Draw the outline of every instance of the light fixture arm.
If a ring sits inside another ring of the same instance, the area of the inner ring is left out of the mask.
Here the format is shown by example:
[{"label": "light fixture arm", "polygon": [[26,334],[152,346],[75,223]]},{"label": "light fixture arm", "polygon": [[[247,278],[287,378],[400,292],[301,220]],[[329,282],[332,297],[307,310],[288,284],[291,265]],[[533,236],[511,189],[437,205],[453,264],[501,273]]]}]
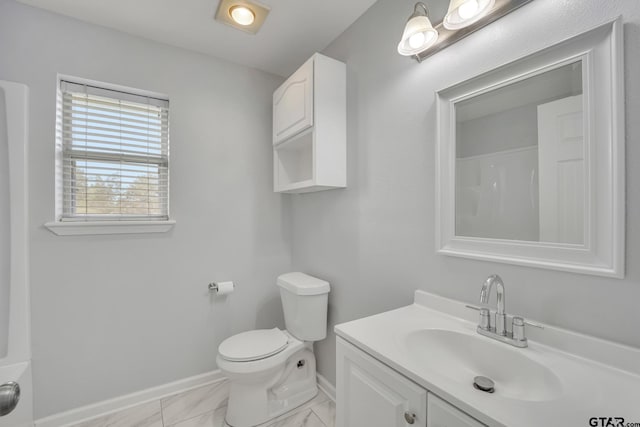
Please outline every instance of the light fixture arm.
[{"label": "light fixture arm", "polygon": [[[414,11],[413,13],[409,18],[409,20],[417,16],[425,16],[429,17],[430,15],[428,8],[426,4],[422,2],[417,2],[414,7]],[[420,11],[419,8],[423,8],[423,12]]]}]

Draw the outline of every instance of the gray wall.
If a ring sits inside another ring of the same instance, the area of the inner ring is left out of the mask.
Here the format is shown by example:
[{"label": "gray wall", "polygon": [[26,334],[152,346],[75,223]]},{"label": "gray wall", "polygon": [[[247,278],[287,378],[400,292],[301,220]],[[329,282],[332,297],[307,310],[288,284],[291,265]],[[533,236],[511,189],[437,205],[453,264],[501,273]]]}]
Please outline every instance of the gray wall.
[{"label": "gray wall", "polygon": [[[30,233],[33,362],[36,413],[39,417],[212,370],[219,342],[234,332],[283,324],[275,282],[277,275],[291,268],[287,199],[272,192],[271,134],[271,97],[282,78],[87,24],[11,2],[0,1],[0,79],[24,82],[30,87]],[[42,226],[54,217],[54,137],[56,72],[169,94],[171,105],[171,214],[178,221],[173,231],[165,234],[57,237]],[[238,290],[225,300],[210,299],[206,287],[210,280],[236,280]]]},{"label": "gray wall", "polygon": [[[331,325],[411,303],[416,288],[469,302],[477,302],[481,283],[490,273],[498,273],[505,278],[508,310],[540,321],[640,347],[640,267],[637,262],[640,243],[640,171],[635,165],[640,161],[640,81],[636,78],[640,73],[640,2],[633,0],[537,0],[420,64],[396,54],[396,46],[407,18],[413,9],[414,0],[381,0],[325,50],[325,54],[347,62],[348,72],[348,188],[293,197],[293,267],[331,280],[330,311]],[[602,23],[623,14],[625,25],[625,52],[627,140],[627,272],[625,280],[618,280],[441,256],[434,249],[434,198],[436,114],[434,92]],[[335,373],[334,336],[317,345],[320,372],[333,381]]]},{"label": "gray wall", "polygon": [[538,135],[537,104],[529,104],[527,105],[465,121],[457,121],[456,126],[456,158],[463,158],[494,153],[502,151],[538,145]]}]

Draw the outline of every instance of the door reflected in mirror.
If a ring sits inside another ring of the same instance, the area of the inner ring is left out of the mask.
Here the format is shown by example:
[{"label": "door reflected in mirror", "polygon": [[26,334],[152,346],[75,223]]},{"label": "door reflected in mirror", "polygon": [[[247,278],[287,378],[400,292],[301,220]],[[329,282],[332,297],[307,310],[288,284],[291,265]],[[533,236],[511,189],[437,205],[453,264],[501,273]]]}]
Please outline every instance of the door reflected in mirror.
[{"label": "door reflected in mirror", "polygon": [[585,141],[583,105],[583,66],[580,60],[485,92],[455,103],[455,236],[559,243],[583,245],[586,235],[589,155]]}]

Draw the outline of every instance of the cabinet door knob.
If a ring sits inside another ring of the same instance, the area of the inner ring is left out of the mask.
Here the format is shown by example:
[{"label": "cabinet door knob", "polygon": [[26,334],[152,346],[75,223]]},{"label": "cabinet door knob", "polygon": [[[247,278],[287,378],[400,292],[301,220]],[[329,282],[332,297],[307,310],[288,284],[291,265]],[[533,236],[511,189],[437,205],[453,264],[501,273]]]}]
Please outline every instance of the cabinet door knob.
[{"label": "cabinet door knob", "polygon": [[13,411],[17,406],[20,399],[20,387],[17,383],[13,382],[8,382],[1,385],[0,388],[0,417],[7,415]]},{"label": "cabinet door knob", "polygon": [[406,412],[405,411],[404,416],[406,423],[410,424],[414,424],[416,419],[416,415],[414,413]]}]

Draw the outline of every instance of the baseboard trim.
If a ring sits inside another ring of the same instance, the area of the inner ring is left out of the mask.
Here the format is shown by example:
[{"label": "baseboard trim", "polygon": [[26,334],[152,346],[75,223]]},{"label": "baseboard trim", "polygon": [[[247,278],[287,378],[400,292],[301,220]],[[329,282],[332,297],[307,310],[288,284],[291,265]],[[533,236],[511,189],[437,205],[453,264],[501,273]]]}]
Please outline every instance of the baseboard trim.
[{"label": "baseboard trim", "polygon": [[331,383],[323,376],[319,374],[317,374],[317,379],[318,387],[326,394],[335,402],[336,398],[336,391],[335,386]]},{"label": "baseboard trim", "polygon": [[[225,378],[219,369],[202,374],[176,381],[111,399],[99,402],[39,419],[35,421],[35,427],[65,427],[111,413],[119,411],[151,401],[159,399],[221,380]],[[336,397],[335,386],[327,380],[324,376],[317,374],[318,387],[334,401]]]},{"label": "baseboard trim", "polygon": [[219,369],[205,373],[129,394],[78,408],[49,416],[35,421],[35,427],[64,427],[97,417],[138,405],[144,403],[162,398],[194,388],[224,379],[224,377]]}]

